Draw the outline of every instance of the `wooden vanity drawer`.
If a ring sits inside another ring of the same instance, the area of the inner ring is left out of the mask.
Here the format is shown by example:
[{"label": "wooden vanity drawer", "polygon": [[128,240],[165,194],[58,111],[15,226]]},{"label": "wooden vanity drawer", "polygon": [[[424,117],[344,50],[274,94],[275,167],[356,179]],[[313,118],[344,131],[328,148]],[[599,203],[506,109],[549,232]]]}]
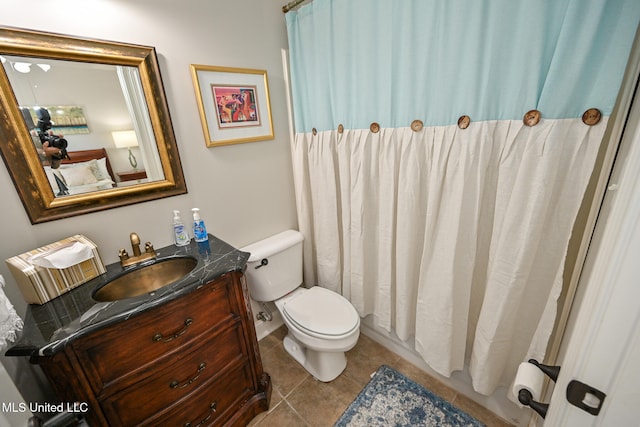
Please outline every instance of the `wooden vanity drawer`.
[{"label": "wooden vanity drawer", "polygon": [[112,426],[124,426],[137,425],[192,393],[198,388],[212,379],[220,377],[223,370],[236,370],[240,366],[248,363],[248,357],[242,345],[242,330],[240,322],[236,322],[206,341],[195,343],[159,363],[151,375],[112,396],[102,400],[101,405],[106,416]]},{"label": "wooden vanity drawer", "polygon": [[128,376],[140,374],[150,369],[150,364],[155,364],[156,359],[177,351],[182,346],[189,343],[211,329],[238,318],[241,308],[232,291],[232,279],[223,277],[183,297],[159,307],[132,317],[115,325],[99,330],[72,344],[75,352],[88,377],[90,383],[96,393],[118,381],[124,381]]},{"label": "wooden vanity drawer", "polygon": [[223,375],[203,385],[191,395],[187,397],[174,408],[154,419],[148,420],[140,426],[181,426],[190,425],[194,427],[199,426],[221,425],[229,421],[231,417],[235,415],[238,407],[242,407],[244,402],[248,400],[256,391],[253,387],[250,368],[248,363],[225,371]]},{"label": "wooden vanity drawer", "polygon": [[[268,410],[271,391],[271,378],[263,370],[246,283],[241,273],[236,271],[215,278],[198,290],[176,296],[174,301],[158,302],[158,306],[124,320],[119,319],[117,324],[75,338],[61,351],[52,356],[44,356],[37,359],[62,402],[86,402],[90,409],[84,416],[91,427],[155,426],[183,426],[188,423],[195,427],[215,425],[246,425],[260,412]],[[177,381],[177,387],[171,387],[172,381]],[[154,340],[160,333],[162,339]]]}]

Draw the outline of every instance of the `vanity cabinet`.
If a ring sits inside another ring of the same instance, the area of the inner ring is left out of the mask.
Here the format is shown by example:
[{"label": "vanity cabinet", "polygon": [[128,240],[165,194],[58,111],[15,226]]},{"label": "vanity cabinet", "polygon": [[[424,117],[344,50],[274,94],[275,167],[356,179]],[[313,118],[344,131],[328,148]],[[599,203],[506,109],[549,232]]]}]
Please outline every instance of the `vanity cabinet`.
[{"label": "vanity cabinet", "polygon": [[84,415],[91,426],[176,425],[185,426],[228,425],[245,425],[257,414],[268,409],[271,389],[270,377],[263,371],[244,276],[238,272],[230,272],[165,304],[143,311],[124,320],[72,341],[61,351],[38,361],[64,404],[87,403],[90,411]]}]

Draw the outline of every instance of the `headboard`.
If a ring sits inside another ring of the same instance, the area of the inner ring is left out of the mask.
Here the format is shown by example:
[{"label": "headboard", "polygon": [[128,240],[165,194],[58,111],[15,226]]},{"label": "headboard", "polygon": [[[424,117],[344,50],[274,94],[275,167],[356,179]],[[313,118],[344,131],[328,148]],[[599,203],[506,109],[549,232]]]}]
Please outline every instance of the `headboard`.
[{"label": "headboard", "polygon": [[70,159],[66,159],[62,160],[61,164],[71,164],[84,162],[89,161],[94,159],[98,159],[105,158],[105,164],[108,171],[112,179],[115,183],[115,177],[105,148],[99,148],[101,149],[96,149],[73,151],[68,152]]}]

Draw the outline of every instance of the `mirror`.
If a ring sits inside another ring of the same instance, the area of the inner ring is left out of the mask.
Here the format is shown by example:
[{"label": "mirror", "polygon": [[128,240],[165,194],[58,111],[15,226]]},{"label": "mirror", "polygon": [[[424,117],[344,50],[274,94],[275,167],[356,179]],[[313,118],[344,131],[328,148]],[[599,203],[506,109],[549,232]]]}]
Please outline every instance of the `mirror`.
[{"label": "mirror", "polygon": [[0,26],[0,104],[1,108],[0,151],[29,217],[33,224],[180,194],[187,192],[154,47],[80,38]]}]

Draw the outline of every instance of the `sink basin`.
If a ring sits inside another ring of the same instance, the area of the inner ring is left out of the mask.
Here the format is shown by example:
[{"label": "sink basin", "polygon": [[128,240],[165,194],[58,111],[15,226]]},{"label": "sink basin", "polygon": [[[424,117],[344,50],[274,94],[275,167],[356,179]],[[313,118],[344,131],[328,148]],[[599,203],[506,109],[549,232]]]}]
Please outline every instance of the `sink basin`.
[{"label": "sink basin", "polygon": [[182,257],[178,258],[170,258],[157,260],[150,264],[146,264],[127,271],[95,290],[92,295],[94,300],[102,302],[114,301],[137,296],[154,291],[163,287],[171,284],[179,280],[191,272],[197,266],[197,259],[189,257]]}]

